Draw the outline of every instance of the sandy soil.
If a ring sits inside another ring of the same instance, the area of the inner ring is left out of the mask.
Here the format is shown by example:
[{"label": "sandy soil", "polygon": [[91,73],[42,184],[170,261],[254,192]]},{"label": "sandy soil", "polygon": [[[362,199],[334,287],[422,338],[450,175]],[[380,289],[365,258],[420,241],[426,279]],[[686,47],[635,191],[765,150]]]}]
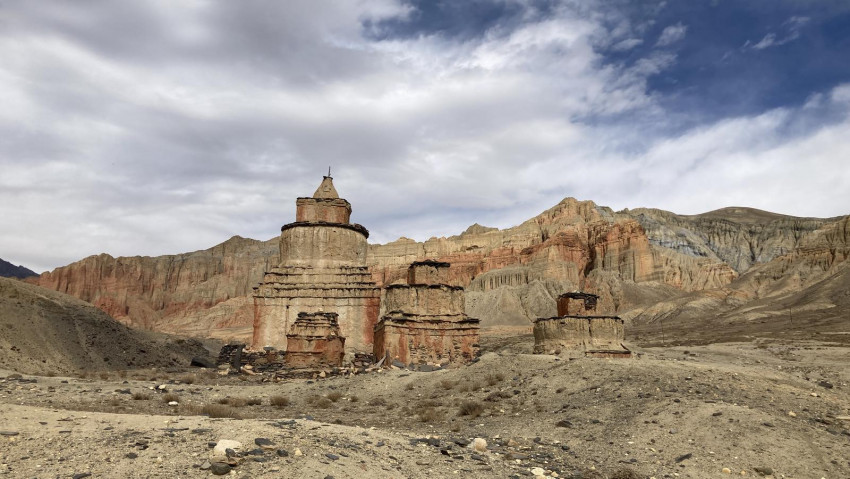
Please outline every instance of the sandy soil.
[{"label": "sandy soil", "polygon": [[[734,475],[794,478],[850,478],[850,348],[825,343],[768,341],[687,347],[638,349],[635,360],[580,359],[569,361],[550,356],[528,354],[532,339],[526,335],[484,338],[482,359],[471,366],[425,373],[396,370],[350,376],[263,383],[255,376],[222,376],[213,370],[150,370],[93,374],[83,378],[21,376],[4,371],[0,384],[0,473],[15,477],[71,477],[89,472],[94,477],[207,477],[212,443],[228,438],[243,443],[233,475],[240,477],[521,477],[543,473],[551,476],[585,478],[673,477],[692,478],[726,477],[724,468]],[[465,444],[478,436],[489,443],[485,452],[476,452]],[[272,441],[265,451],[254,444],[257,437]],[[203,412],[238,418],[206,417]]]}]

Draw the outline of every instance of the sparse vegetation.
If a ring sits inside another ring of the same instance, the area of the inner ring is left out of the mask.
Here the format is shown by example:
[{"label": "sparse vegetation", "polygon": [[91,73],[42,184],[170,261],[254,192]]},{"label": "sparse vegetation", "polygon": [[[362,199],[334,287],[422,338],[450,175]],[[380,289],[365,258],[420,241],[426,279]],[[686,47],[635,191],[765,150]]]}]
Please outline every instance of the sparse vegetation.
[{"label": "sparse vegetation", "polygon": [[460,404],[459,410],[459,416],[468,416],[471,418],[476,418],[482,414],[485,408],[483,404],[475,401],[465,401]]},{"label": "sparse vegetation", "polygon": [[262,405],[262,401],[263,402],[261,398],[248,398],[246,402],[248,406],[253,406]]},{"label": "sparse vegetation", "polygon": [[387,404],[386,400],[382,397],[376,397],[368,401],[368,405],[376,407],[381,406],[386,406]]},{"label": "sparse vegetation", "polygon": [[269,398],[269,403],[273,406],[279,408],[283,408],[289,406],[290,400],[288,396],[278,395]]},{"label": "sparse vegetation", "polygon": [[167,393],[162,396],[162,398],[163,402],[168,403],[174,401],[178,401],[180,397],[176,394],[172,393]]},{"label": "sparse vegetation", "polygon": [[417,413],[417,417],[421,422],[430,423],[438,422],[442,417],[443,415],[441,411],[435,407],[425,406],[427,407],[421,407]]},{"label": "sparse vegetation", "polygon": [[207,404],[201,408],[201,414],[206,415],[212,418],[234,418],[239,419],[240,417],[238,413],[231,407],[226,405],[218,404]]},{"label": "sparse vegetation", "polygon": [[132,394],[133,401],[134,400],[150,400],[152,396],[149,392],[136,392]]},{"label": "sparse vegetation", "polygon": [[328,409],[333,405],[333,401],[328,398],[324,396],[317,395],[313,395],[308,397],[306,401],[308,405],[309,404],[315,407],[322,409]]},{"label": "sparse vegetation", "polygon": [[194,374],[187,374],[182,376],[179,380],[181,383],[186,384],[192,384],[196,382],[197,382],[198,377]]},{"label": "sparse vegetation", "polygon": [[342,393],[338,391],[334,391],[327,394],[326,397],[333,402],[336,402],[343,397]]},{"label": "sparse vegetation", "polygon": [[440,381],[440,385],[443,389],[448,390],[450,390],[454,388],[457,382],[445,379]]}]

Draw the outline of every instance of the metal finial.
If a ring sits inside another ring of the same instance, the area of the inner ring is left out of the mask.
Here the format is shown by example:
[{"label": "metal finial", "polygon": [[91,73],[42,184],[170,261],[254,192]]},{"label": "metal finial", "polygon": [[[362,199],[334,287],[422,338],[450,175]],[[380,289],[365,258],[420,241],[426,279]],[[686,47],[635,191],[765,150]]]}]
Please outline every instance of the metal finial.
[{"label": "metal finial", "polygon": [[328,175],[326,176],[331,177],[331,167],[329,165],[328,171]]}]

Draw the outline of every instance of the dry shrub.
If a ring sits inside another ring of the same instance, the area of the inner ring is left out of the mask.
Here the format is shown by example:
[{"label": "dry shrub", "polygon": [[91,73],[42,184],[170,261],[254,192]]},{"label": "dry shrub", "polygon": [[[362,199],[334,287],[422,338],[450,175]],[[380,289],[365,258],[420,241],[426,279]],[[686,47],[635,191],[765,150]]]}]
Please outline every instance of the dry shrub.
[{"label": "dry shrub", "polygon": [[239,415],[232,407],[220,404],[206,404],[201,410],[201,414],[207,415],[211,418],[234,418],[238,419],[241,417]]},{"label": "dry shrub", "polygon": [[121,402],[118,398],[114,397],[109,400],[109,404],[114,407],[118,406],[122,403]]},{"label": "dry shrub", "polygon": [[488,385],[493,386],[504,380],[504,375],[501,373],[498,373],[494,374],[489,374],[486,378]]},{"label": "dry shrub", "polygon": [[422,422],[429,423],[437,422],[441,419],[443,415],[441,411],[434,407],[424,407],[420,408],[417,414],[418,419]]},{"label": "dry shrub", "polygon": [[229,403],[229,399],[231,398],[221,398],[217,399],[217,403],[219,404],[226,405]]},{"label": "dry shrub", "polygon": [[413,382],[412,382],[405,384],[405,389],[409,391],[414,389],[415,386]]},{"label": "dry shrub", "polygon": [[181,383],[188,384],[192,384],[196,382],[198,378],[195,374],[187,374],[182,376],[179,380]]},{"label": "dry shrub", "polygon": [[329,408],[333,405],[333,401],[326,397],[317,395],[312,395],[306,399],[307,404],[308,404],[321,409],[325,409]]},{"label": "dry shrub", "polygon": [[372,399],[368,402],[369,407],[370,406],[386,406],[387,404],[386,400],[382,397],[376,397]]},{"label": "dry shrub", "polygon": [[105,380],[109,380],[110,378],[110,374],[107,372],[101,372],[99,375],[100,379]]},{"label": "dry shrub", "polygon": [[334,391],[327,394],[326,397],[333,402],[336,402],[343,397],[342,393],[338,391]]},{"label": "dry shrub", "polygon": [[642,479],[640,475],[632,469],[627,467],[623,467],[616,470],[610,475],[610,479]]},{"label": "dry shrub", "polygon": [[443,389],[447,390],[451,390],[457,384],[453,381],[444,379],[440,381],[440,384]]},{"label": "dry shrub", "polygon": [[132,398],[135,400],[150,400],[152,396],[149,392],[137,392],[133,393]]},{"label": "dry shrub", "polygon": [[269,402],[272,406],[279,408],[287,407],[290,403],[289,396],[277,395],[270,397]]},{"label": "dry shrub", "polygon": [[263,402],[261,398],[249,398],[247,401],[247,405],[250,406],[262,405],[262,401]]},{"label": "dry shrub", "polygon": [[242,407],[246,405],[248,401],[244,398],[227,398],[227,404],[232,407]]},{"label": "dry shrub", "polygon": [[459,408],[459,416],[468,416],[471,418],[476,418],[482,414],[485,408],[483,404],[475,401],[464,401]]},{"label": "dry shrub", "polygon": [[172,393],[167,393],[162,396],[162,398],[163,402],[167,403],[173,401],[178,401],[180,397],[176,394]]},{"label": "dry shrub", "polygon": [[355,395],[351,395],[349,398],[349,401],[352,402],[359,402],[359,397]]}]

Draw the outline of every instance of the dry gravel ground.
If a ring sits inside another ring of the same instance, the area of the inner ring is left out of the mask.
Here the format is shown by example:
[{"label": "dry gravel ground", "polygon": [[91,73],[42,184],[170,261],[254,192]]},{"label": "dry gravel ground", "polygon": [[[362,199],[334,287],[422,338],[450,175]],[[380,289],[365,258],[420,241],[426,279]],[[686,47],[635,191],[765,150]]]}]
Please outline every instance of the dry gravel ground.
[{"label": "dry gravel ground", "polygon": [[[212,444],[223,438],[242,442],[240,463],[231,474],[240,477],[428,478],[441,477],[526,477],[535,473],[580,478],[705,478],[734,476],[844,479],[850,477],[850,348],[814,342],[762,342],[637,350],[640,357],[629,360],[581,359],[571,361],[529,353],[532,339],[528,335],[485,339],[482,359],[467,367],[429,372],[394,371],[262,384],[257,376],[220,376],[215,370],[146,370],[92,374],[85,378],[19,376],[6,371],[0,384],[0,473],[13,477],[126,477],[205,477]],[[478,453],[464,444],[476,437],[487,439],[487,451]],[[254,444],[258,437],[272,441],[265,450]]]}]

